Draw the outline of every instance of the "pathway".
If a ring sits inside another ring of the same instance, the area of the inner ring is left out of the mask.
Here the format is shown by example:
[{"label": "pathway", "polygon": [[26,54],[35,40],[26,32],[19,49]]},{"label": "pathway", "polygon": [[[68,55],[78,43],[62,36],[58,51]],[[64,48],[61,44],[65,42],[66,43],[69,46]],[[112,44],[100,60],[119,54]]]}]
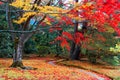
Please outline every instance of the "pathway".
[{"label": "pathway", "polygon": [[[77,69],[82,73],[84,73],[96,78],[98,80],[113,80],[111,79],[106,76],[92,72],[90,72],[86,70],[75,68],[69,68],[72,69]],[[49,61],[48,64],[55,66],[56,66],[55,61]],[[58,66],[58,65],[57,64],[57,66]]]}]

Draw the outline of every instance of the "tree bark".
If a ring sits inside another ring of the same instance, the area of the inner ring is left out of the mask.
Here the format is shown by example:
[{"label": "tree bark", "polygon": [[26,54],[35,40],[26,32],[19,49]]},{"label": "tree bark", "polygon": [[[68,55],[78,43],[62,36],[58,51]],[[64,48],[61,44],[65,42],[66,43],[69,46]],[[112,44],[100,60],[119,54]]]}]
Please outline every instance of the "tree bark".
[{"label": "tree bark", "polygon": [[12,67],[21,67],[22,68],[23,67],[22,58],[23,49],[24,45],[22,41],[20,41],[17,43],[16,41],[15,46],[15,53],[13,55],[13,62],[11,66]]},{"label": "tree bark", "polygon": [[[25,68],[22,62],[22,58],[23,50],[25,42],[27,42],[30,37],[32,37],[33,34],[37,33],[37,31],[34,32],[25,34],[23,33],[19,35],[17,36],[19,37],[15,37],[13,41],[15,42],[14,47],[15,45],[14,49],[15,47],[15,51],[13,55],[13,62],[11,66],[9,67],[21,67],[22,69]],[[29,17],[25,24],[24,26],[23,24],[23,28],[21,30],[25,28],[27,29],[25,30],[29,30],[29,27],[28,27],[30,20],[31,19],[35,16],[34,15],[30,17]],[[46,18],[46,13],[40,21],[38,21],[36,28],[33,30],[38,30],[41,22]],[[37,4],[41,4],[40,3],[41,0],[40,1],[39,0]],[[50,0],[50,2],[49,3],[52,1]],[[36,1],[38,0],[34,0]],[[10,23],[9,22],[9,24],[10,24]],[[48,5],[49,5],[49,4],[48,4]]]},{"label": "tree bark", "polygon": [[76,45],[75,49],[71,58],[73,60],[79,60],[80,50],[80,46],[78,45]]},{"label": "tree bark", "polygon": [[75,49],[75,43],[76,42],[72,41],[70,52],[70,56],[69,56],[70,58],[71,60]]},{"label": "tree bark", "polygon": [[[81,49],[81,44],[77,44],[73,41],[72,40],[72,44],[70,52],[70,59],[73,60],[79,60],[79,56],[81,51],[80,47]],[[74,29],[74,33],[78,32],[78,23],[79,25],[78,21],[74,21],[76,22],[75,25]],[[79,0],[75,0],[75,1],[77,4]],[[78,14],[77,14],[78,16],[80,15]],[[77,10],[77,12],[78,12],[78,11]]]},{"label": "tree bark", "polygon": [[80,45],[78,45],[73,42],[71,48],[70,55],[70,59],[73,60],[79,60],[79,59],[80,55],[79,57],[81,50],[80,49]]}]

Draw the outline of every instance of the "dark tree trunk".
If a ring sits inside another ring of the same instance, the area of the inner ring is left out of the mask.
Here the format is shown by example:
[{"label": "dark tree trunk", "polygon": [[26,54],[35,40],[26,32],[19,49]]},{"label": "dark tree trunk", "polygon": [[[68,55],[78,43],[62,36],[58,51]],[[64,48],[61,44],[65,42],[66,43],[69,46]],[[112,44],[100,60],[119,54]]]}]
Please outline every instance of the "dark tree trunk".
[{"label": "dark tree trunk", "polygon": [[[80,48],[79,44],[78,46],[73,40],[72,43],[72,44],[70,52],[70,59],[73,60],[79,60]],[[74,21],[76,22],[75,25],[74,29],[74,33],[78,32],[78,23],[79,25],[78,21]],[[75,0],[76,4],[78,1],[79,0]],[[78,14],[77,14],[78,16],[80,15]],[[77,12],[78,12],[78,11],[77,10]]]},{"label": "dark tree trunk", "polygon": [[22,58],[23,49],[24,45],[22,41],[19,42],[19,43],[15,45],[15,53],[13,55],[13,62],[11,66],[12,67],[21,67],[22,68],[23,67]]},{"label": "dark tree trunk", "polygon": [[70,55],[70,59],[73,60],[79,60],[80,50],[81,52],[80,48],[80,45],[78,45],[74,43],[73,43],[71,48]]},{"label": "dark tree trunk", "polygon": [[75,42],[72,41],[70,52],[70,56],[69,56],[70,58],[71,60],[75,49]]},{"label": "dark tree trunk", "polygon": [[76,45],[76,47],[72,56],[72,60],[79,60],[80,56],[79,57],[80,53],[80,46],[78,45]]}]

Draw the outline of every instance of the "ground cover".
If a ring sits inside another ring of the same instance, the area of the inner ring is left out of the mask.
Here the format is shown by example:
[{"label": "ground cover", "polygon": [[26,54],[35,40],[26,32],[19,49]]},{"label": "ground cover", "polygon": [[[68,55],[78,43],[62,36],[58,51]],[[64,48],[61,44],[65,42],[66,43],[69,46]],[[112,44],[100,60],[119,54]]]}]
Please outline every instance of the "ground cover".
[{"label": "ground cover", "polygon": [[105,75],[115,80],[120,80],[120,66],[113,66],[96,63],[97,64],[91,64],[90,62],[86,61],[58,61],[58,63],[62,65],[71,66],[84,69],[88,70],[101,74]]},{"label": "ground cover", "polygon": [[[97,78],[86,73],[82,72],[81,72],[76,68],[72,69],[69,67],[57,65],[52,65],[47,62],[47,61],[52,60],[54,59],[44,58],[37,58],[35,59],[24,59],[23,61],[24,65],[34,67],[38,69],[36,70],[25,70],[18,68],[9,68],[10,64],[12,63],[12,59],[0,59],[0,80],[98,80]],[[109,80],[111,79],[105,78],[105,80]]]}]

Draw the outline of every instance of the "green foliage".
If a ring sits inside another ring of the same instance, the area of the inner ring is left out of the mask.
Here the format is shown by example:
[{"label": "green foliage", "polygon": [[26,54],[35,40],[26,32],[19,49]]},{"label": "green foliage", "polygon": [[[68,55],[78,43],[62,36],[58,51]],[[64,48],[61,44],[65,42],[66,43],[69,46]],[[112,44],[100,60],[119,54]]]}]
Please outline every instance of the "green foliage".
[{"label": "green foliage", "polygon": [[[48,31],[44,32],[46,33],[40,34],[35,35],[35,41],[38,46],[48,46],[50,49],[50,53],[60,54],[61,52],[61,45],[60,47],[58,42],[54,42],[53,42],[55,38],[57,38],[55,37],[59,35],[56,33],[48,33]],[[54,43],[50,44],[50,42],[52,42]]]},{"label": "green foliage", "polygon": [[33,37],[35,41],[38,45],[41,45],[44,46],[42,45],[47,46],[49,45],[50,38],[49,37],[49,33],[45,32],[47,33],[43,32],[42,34],[40,33],[33,36],[35,37]]},{"label": "green foliage", "polygon": [[37,51],[36,44],[36,43],[33,38],[29,39],[25,44],[24,48],[24,52],[29,54],[30,53],[35,53]]},{"label": "green foliage", "polygon": [[[13,43],[12,43],[10,34],[8,33],[0,33],[0,57],[12,57],[13,51],[14,51],[13,47]],[[0,12],[1,16],[0,14],[0,30],[4,30],[9,28],[7,28],[7,23],[5,17],[6,19],[5,15],[5,12],[3,11],[4,12]]]},{"label": "green foliage", "polygon": [[10,38],[10,34],[6,33],[0,33],[0,57],[12,57],[13,51],[14,51],[12,42]]},{"label": "green foliage", "polygon": [[86,53],[87,55],[87,49],[85,48],[81,48],[81,53],[85,55]]},{"label": "green foliage", "polygon": [[58,54],[56,53],[58,53],[56,47],[56,45],[54,44],[52,45],[50,45],[50,53]]},{"label": "green foliage", "polygon": [[[112,33],[107,32],[103,32],[101,33],[96,30],[91,30],[93,31],[88,31],[85,35],[89,36],[90,37],[88,43],[87,41],[84,45],[84,42],[81,49],[82,53],[82,54],[86,55],[88,57],[89,61],[94,63],[95,62],[97,58],[99,58],[108,63],[112,65],[118,65],[119,63],[119,61],[120,59],[113,56],[115,56],[115,53],[110,51],[110,47],[112,47],[120,40],[115,39],[114,34]],[[85,44],[87,47],[84,47]],[[116,46],[117,48],[119,47],[117,46]],[[110,56],[107,55],[111,55],[112,56]],[[108,57],[107,57],[105,56],[109,56]]]},{"label": "green foliage", "polygon": [[120,58],[119,60],[118,56],[108,55],[105,56],[104,57],[103,55],[102,60],[112,65],[116,65],[114,66],[120,65],[120,60],[119,62]]},{"label": "green foliage", "polygon": [[89,61],[92,63],[96,63],[97,56],[98,56],[95,51],[89,51],[88,53],[87,51],[87,56]]},{"label": "green foliage", "polygon": [[45,31],[47,32],[35,34],[34,36],[25,43],[24,50],[25,53],[38,53],[39,46],[48,46],[50,48],[49,51],[50,53],[54,53],[57,54],[61,53],[61,49],[60,51],[61,47],[62,46],[57,45],[59,44],[55,42],[56,43],[50,44],[50,42],[54,41],[55,37],[59,34],[55,33],[48,33],[48,31]]},{"label": "green foliage", "polygon": [[37,54],[40,56],[45,56],[45,55],[50,53],[50,48],[46,46],[37,46]]},{"label": "green foliage", "polygon": [[110,51],[114,53],[115,53],[115,54],[120,52],[120,43],[117,43],[115,47],[110,47]]},{"label": "green foliage", "polygon": [[65,48],[60,48],[62,49],[60,54],[58,55],[62,58],[69,59],[69,51]]}]

